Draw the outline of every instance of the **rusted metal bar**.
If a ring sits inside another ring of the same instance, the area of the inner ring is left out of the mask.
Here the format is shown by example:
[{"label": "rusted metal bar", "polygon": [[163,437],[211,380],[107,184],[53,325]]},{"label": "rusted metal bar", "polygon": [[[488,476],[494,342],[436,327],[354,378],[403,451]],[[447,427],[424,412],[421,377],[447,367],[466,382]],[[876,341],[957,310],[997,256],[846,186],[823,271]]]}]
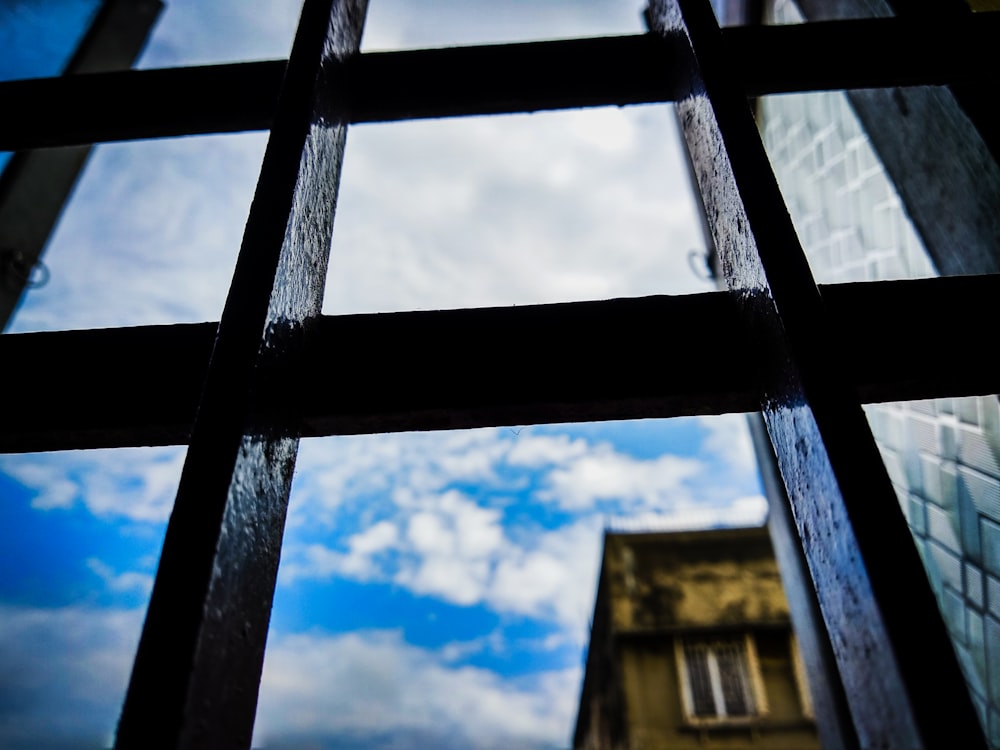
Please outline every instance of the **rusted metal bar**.
[{"label": "rusted metal bar", "polygon": [[[338,82],[340,115],[353,123],[507,113],[672,101],[678,97],[682,83],[673,43],[648,35],[363,54],[329,67],[328,76]],[[285,63],[280,60],[229,65],[142,71],[0,83],[0,97],[9,112],[19,113],[0,122],[0,150],[195,134],[267,129],[270,124]],[[993,40],[1000,35],[1000,13],[942,24],[913,19],[875,19],[770,27],[732,27],[722,35],[748,96],[799,91],[959,82],[984,83],[992,79]]]},{"label": "rusted metal bar", "polygon": [[729,287],[759,350],[760,402],[829,635],[861,747],[985,747],[984,737],[937,605],[843,361],[849,346],[814,282],[761,143],[740,82],[731,74],[737,63],[729,56],[708,0],[654,0],[648,15],[653,30],[663,35],[690,42],[690,94],[678,103],[678,112]]},{"label": "rusted metal bar", "polygon": [[[305,436],[345,434],[750,411],[759,408],[752,342],[743,335],[735,302],[723,293],[552,305],[327,317],[321,319],[291,373],[271,372],[275,391],[257,390],[258,411],[264,415],[290,411],[287,392],[296,394],[295,414]],[[18,367],[0,369],[0,389],[10,394],[0,425],[0,452],[187,443],[218,324],[201,324],[6,335],[0,338],[0,361],[20,363]],[[982,342],[993,335],[994,300],[1000,297],[1000,276],[968,277],[821,286],[829,312],[851,344],[844,354],[844,370],[865,403],[1000,392],[1000,376]],[[382,386],[384,372],[400,372],[401,362],[422,361],[423,378],[397,378],[390,393]],[[952,340],[955,355],[947,359],[921,357],[923,341]],[[651,346],[650,322],[661,320],[673,367],[664,367],[659,345]],[[336,372],[337,388],[331,388],[330,351],[353,364]],[[48,388],[49,372],[74,372],[56,389]],[[374,351],[367,342],[384,342]]]},{"label": "rusted metal bar", "polygon": [[249,748],[291,479],[298,447],[294,423],[270,426],[254,418],[252,396],[259,373],[296,357],[320,311],[347,123],[328,118],[329,100],[338,94],[325,80],[322,66],[328,58],[344,59],[357,51],[366,7],[365,0],[306,0],[302,13],[234,276],[219,326],[117,733],[116,748]]}]

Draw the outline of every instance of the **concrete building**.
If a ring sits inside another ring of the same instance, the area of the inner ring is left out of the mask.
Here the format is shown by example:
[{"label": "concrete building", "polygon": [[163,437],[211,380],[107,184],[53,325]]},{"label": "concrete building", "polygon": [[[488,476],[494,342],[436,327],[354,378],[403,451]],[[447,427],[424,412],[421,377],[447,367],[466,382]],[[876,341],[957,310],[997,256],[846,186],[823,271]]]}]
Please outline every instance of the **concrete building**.
[{"label": "concrete building", "polygon": [[694,747],[819,748],[809,691],[790,621],[788,607],[766,529],[753,528],[665,533],[606,533],[591,637],[573,745],[578,750],[651,750]]}]

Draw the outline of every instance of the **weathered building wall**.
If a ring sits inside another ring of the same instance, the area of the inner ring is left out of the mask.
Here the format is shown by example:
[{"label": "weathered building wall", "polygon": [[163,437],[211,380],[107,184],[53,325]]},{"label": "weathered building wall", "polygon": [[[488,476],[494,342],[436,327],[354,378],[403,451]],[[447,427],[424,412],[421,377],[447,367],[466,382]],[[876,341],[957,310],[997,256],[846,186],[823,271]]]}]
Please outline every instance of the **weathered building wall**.
[{"label": "weathered building wall", "polygon": [[612,581],[612,601],[615,631],[620,632],[667,628],[693,628],[732,625],[788,623],[789,613],[776,563],[767,538],[753,531],[748,534],[701,532],[664,535],[620,535],[609,538],[608,572]]},{"label": "weathered building wall", "polygon": [[[819,744],[801,671],[795,655],[787,605],[767,533],[762,528],[664,534],[607,534],[586,676],[574,744],[576,748],[650,750],[705,747],[818,748]],[[753,707],[739,715],[716,715],[728,704],[720,685],[722,652],[729,647],[745,657],[745,690]],[[685,647],[713,652],[713,668],[705,673],[687,662]],[[708,711],[704,710],[705,679],[712,683]],[[702,690],[702,713],[694,711],[698,689]],[[613,742],[607,728],[619,721]],[[699,674],[703,675],[702,688],[692,687]]]}]

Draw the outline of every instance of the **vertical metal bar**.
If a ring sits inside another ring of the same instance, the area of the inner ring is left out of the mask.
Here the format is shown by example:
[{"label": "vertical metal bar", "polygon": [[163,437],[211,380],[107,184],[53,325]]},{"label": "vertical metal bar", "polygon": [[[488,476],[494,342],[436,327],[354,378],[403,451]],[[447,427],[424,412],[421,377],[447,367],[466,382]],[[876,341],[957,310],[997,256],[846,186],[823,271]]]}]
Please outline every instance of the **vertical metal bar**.
[{"label": "vertical metal bar", "polygon": [[744,94],[729,62],[708,0],[653,0],[648,16],[651,29],[662,36],[686,39],[690,45],[690,92],[676,105],[730,290],[739,301],[750,333],[758,342],[762,408],[838,666],[861,747],[985,747],[985,740],[945,628],[861,407],[841,368],[840,343],[810,272],[767,159]]},{"label": "vertical metal bar", "polygon": [[304,5],[234,276],[220,324],[121,718],[116,741],[117,748],[249,748],[290,484],[298,445],[296,424],[261,425],[252,412],[253,394],[259,371],[285,365],[295,356],[320,311],[347,124],[327,114],[335,110],[328,98],[338,95],[327,79],[324,62],[343,59],[357,52],[367,0],[306,0]]},{"label": "vertical metal bar", "polygon": [[[839,672],[799,540],[779,470],[762,415],[757,413],[746,415],[756,459],[769,508],[767,525],[780,572],[803,662],[807,669],[806,673],[819,736],[823,750],[856,750],[858,744]],[[685,148],[685,164],[692,189],[699,206],[703,238],[707,252],[707,263],[713,278],[721,289],[726,287],[719,265],[719,258],[690,151]],[[683,124],[678,116],[678,132],[683,139]]]},{"label": "vertical metal bar", "polygon": [[768,529],[789,606],[802,661],[806,668],[806,676],[822,750],[857,750],[858,741],[850,715],[847,700],[811,579],[765,424],[761,414],[757,413],[747,417],[755,454],[769,505]]}]

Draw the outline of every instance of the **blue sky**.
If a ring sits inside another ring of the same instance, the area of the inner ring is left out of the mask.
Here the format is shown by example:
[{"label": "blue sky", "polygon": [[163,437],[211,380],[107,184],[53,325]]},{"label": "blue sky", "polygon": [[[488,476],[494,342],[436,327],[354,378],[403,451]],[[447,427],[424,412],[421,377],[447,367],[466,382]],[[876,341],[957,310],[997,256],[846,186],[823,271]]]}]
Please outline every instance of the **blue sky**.
[{"label": "blue sky", "polygon": [[[441,746],[551,748],[569,745],[604,527],[669,528],[762,522],[764,506],[742,417],[549,426],[305,440],[293,486],[259,706],[254,745],[277,748]],[[663,106],[354,127],[348,140],[324,310],[326,314],[534,303],[704,291],[709,285],[691,272],[686,255],[702,245],[670,111]],[[179,446],[0,457],[0,747],[97,747],[110,742],[184,457]],[[45,255],[52,281],[28,295],[12,327],[13,332],[215,320],[221,311],[266,140],[262,133],[98,146]],[[639,32],[641,4],[616,0],[483,3],[372,0],[363,46],[375,49]],[[297,21],[298,2],[170,1],[139,64],[148,67],[284,57]],[[497,351],[496,368],[531,370],[516,351]],[[665,366],[672,366],[669,324],[661,335]],[[401,378],[421,364],[400,362]]]}]

